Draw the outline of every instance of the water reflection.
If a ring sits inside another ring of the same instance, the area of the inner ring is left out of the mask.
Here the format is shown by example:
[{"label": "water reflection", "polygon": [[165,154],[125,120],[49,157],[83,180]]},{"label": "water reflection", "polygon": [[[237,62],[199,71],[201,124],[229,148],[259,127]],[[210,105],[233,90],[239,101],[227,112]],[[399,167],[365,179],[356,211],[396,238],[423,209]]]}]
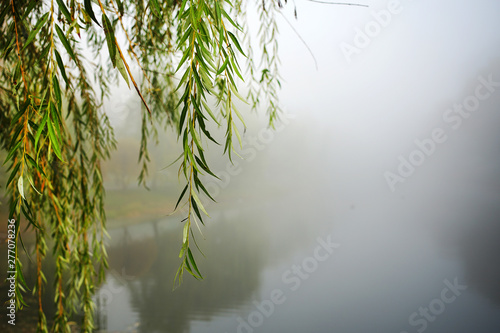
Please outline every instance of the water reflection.
[{"label": "water reflection", "polygon": [[[113,243],[108,249],[110,269],[107,282],[97,294],[99,323],[101,330],[126,329],[125,325],[135,327],[140,332],[188,332],[191,320],[208,320],[221,313],[230,311],[247,302],[258,289],[260,281],[260,271],[265,264],[267,248],[266,236],[258,226],[242,219],[229,219],[223,217],[204,230],[209,241],[198,240],[207,258],[200,257],[199,266],[206,279],[198,282],[189,276],[185,276],[184,283],[172,292],[174,276],[179,263],[178,252],[180,247],[179,238],[181,225],[172,229],[172,224],[179,222],[175,219],[148,222],[137,225],[111,230]],[[123,309],[118,318],[108,318],[111,311],[117,306]],[[127,290],[129,306],[125,304],[116,305],[121,300],[120,295]],[[248,227],[243,231],[235,229],[235,224],[243,224]],[[135,323],[130,323],[130,318],[134,318]],[[126,288],[120,290],[120,285]],[[114,286],[110,286],[111,280]]]},{"label": "water reflection", "polygon": [[[0,332],[35,332],[38,319],[38,295],[31,294],[36,283],[37,273],[35,250],[35,243],[28,241],[23,241],[26,251],[22,250],[19,251],[20,258],[23,263],[23,271],[28,290],[23,294],[24,300],[28,306],[16,312],[16,326],[9,325],[4,321],[3,312],[0,315],[1,322],[0,327]],[[55,261],[52,255],[52,251],[47,251],[47,254],[42,263],[44,275],[47,281],[43,286],[42,301],[42,307],[46,316],[48,327],[52,326],[54,317],[56,312],[56,308],[54,301],[55,288],[53,283],[56,269]],[[7,267],[0,264],[0,290],[2,294],[0,298],[2,301],[7,301],[7,285],[5,282]],[[70,316],[72,330],[77,324],[82,322],[83,316],[79,313],[75,313]],[[0,253],[8,254],[6,244],[0,244]],[[47,245],[50,249],[53,242],[48,242]],[[63,274],[63,279],[67,279],[67,275]],[[29,253],[29,259],[27,253]]]}]

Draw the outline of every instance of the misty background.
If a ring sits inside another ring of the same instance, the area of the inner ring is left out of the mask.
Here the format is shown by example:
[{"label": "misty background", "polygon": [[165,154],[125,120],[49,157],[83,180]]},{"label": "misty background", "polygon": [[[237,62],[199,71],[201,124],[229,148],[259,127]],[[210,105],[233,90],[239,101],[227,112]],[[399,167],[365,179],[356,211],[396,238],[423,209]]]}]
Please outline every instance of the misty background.
[{"label": "misty background", "polygon": [[[198,243],[207,256],[196,255],[206,279],[200,282],[188,277],[178,290],[171,292],[181,241],[181,214],[169,215],[184,184],[177,179],[177,165],[165,169],[180,153],[174,132],[161,133],[158,147],[151,146],[150,191],[137,187],[141,103],[133,91],[120,88],[105,106],[119,143],[117,151],[104,167],[108,211],[110,271],[96,296],[99,328],[104,332],[334,332],[338,333],[359,332],[498,332],[500,328],[500,218],[500,86],[455,130],[443,117],[446,111],[475,93],[480,77],[500,83],[500,2],[492,0],[472,1],[399,0],[399,14],[392,14],[389,23],[361,49],[348,60],[340,47],[344,43],[354,46],[357,33],[376,21],[373,14],[388,10],[390,1],[364,1],[370,8],[321,4],[298,0],[287,3],[278,18],[282,84],[280,100],[285,113],[277,131],[268,131],[264,106],[257,114],[242,106],[248,127],[244,135],[243,157],[231,168],[221,146],[208,146],[208,158],[214,172],[227,175],[222,182],[210,181],[218,202],[206,205],[210,215]],[[418,149],[414,141],[429,139],[435,127],[442,129],[446,138],[404,182],[397,183],[392,192],[384,173],[398,173],[399,161]],[[329,237],[341,246],[311,272],[294,291],[282,275],[313,256],[319,238]],[[468,287],[430,321],[418,313],[441,296],[447,280]],[[283,290],[286,300],[254,326],[258,307],[275,289]],[[257,13],[249,11],[250,27],[258,25]],[[291,23],[314,55],[307,48],[288,24]],[[409,320],[416,311],[419,323]]]},{"label": "misty background", "polygon": [[[499,249],[500,159],[500,93],[494,91],[456,130],[443,117],[446,111],[476,92],[480,76],[500,82],[500,3],[495,1],[399,1],[399,14],[392,14],[388,24],[370,39],[369,45],[347,59],[341,48],[342,42],[355,46],[356,33],[376,21],[373,14],[388,10],[390,1],[369,1],[370,7],[337,6],[297,1],[285,5],[280,22],[279,47],[283,90],[279,93],[287,121],[272,136],[266,131],[265,114],[246,113],[246,143],[257,137],[260,148],[251,160],[237,160],[239,172],[217,190],[219,202],[208,207],[214,214],[207,224],[206,232],[224,223],[230,235],[250,235],[244,238],[252,244],[250,253],[232,252],[242,264],[259,262],[258,271],[239,276],[239,270],[229,271],[234,283],[257,279],[257,285],[229,311],[201,318],[194,314],[185,332],[248,332],[237,318],[248,321],[258,302],[269,299],[272,289],[284,289],[287,300],[257,327],[249,326],[256,332],[451,332],[496,332],[500,327]],[[283,273],[312,254],[319,236],[330,235],[341,247],[292,293],[283,279]],[[446,137],[405,182],[397,183],[393,193],[384,176],[386,172],[398,173],[399,156],[406,158],[417,148],[414,141],[428,139],[435,128],[441,128]],[[440,296],[445,280],[455,280],[468,289],[424,327],[422,323],[410,322],[410,315]],[[209,155],[216,171],[225,172],[227,162],[217,147],[211,147]],[[134,110],[124,119],[121,111],[112,119],[122,131],[129,132]],[[201,242],[207,248],[232,241],[221,232]],[[155,156],[161,168],[173,156],[170,139],[163,152]],[[169,185],[175,177],[176,169],[158,172]],[[208,269],[222,259],[209,257],[201,264]],[[287,23],[292,24],[311,50],[315,59]],[[206,278],[217,280],[224,273],[215,271]],[[298,12],[297,20],[292,16],[295,4]],[[257,23],[256,13],[249,12],[250,17]]]}]

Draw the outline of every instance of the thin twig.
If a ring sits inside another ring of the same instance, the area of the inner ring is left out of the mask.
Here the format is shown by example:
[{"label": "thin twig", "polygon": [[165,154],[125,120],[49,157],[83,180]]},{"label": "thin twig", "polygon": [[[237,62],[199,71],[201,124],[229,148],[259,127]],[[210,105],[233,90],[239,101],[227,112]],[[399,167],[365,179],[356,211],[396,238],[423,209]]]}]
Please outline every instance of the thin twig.
[{"label": "thin twig", "polygon": [[308,45],[305,41],[293,26],[288,20],[284,14],[280,11],[278,11],[292,29],[294,32],[305,46],[307,48],[313,59],[315,64],[316,70],[318,70],[318,64],[316,59],[312,51]]},{"label": "thin twig", "polygon": [[[120,56],[123,62],[131,80],[137,92],[148,112],[152,123],[152,113],[137,84],[132,74],[128,64],[125,59],[120,47],[115,36],[114,42],[116,46]],[[102,3],[101,0],[98,0],[99,5],[102,11],[103,15],[105,15],[105,11]]]},{"label": "thin twig", "polygon": [[132,46],[134,44],[131,40],[122,20],[122,16],[119,12],[114,3],[112,0],[110,0],[110,2],[113,7],[113,9],[117,15],[121,26],[129,43],[129,49],[131,54],[132,54],[143,73],[148,82],[152,85],[152,84],[149,78],[142,67],[137,55]]}]

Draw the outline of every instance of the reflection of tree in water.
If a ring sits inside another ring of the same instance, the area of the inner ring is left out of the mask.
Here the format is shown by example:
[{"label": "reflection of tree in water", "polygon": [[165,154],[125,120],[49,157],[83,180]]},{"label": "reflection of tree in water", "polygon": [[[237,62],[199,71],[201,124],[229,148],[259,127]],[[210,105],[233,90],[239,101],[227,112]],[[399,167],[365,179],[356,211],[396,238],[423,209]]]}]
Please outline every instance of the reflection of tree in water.
[{"label": "reflection of tree in water", "polygon": [[[23,272],[28,289],[24,294],[24,300],[29,305],[24,307],[16,312],[16,326],[9,325],[5,316],[0,316],[2,319],[0,323],[0,332],[35,332],[38,319],[38,294],[33,295],[32,291],[36,284],[37,274],[36,264],[35,245],[31,243],[25,242],[24,245],[29,255],[29,259],[24,249],[19,249],[19,254],[22,262],[24,262],[23,267]],[[43,285],[42,304],[49,328],[52,326],[56,311],[56,307],[54,301],[55,288],[53,283],[56,269],[55,261],[51,251],[47,251],[46,257],[43,259],[42,263],[45,277],[48,282]],[[1,275],[0,290],[2,293],[1,301],[7,301],[8,286],[5,279],[8,275]],[[70,316],[71,326],[74,330],[81,323],[83,316],[78,312],[74,313]],[[7,271],[6,267],[2,267],[2,273]],[[67,275],[64,273],[63,277],[67,282]],[[52,243],[48,242],[48,247],[52,248]]]},{"label": "reflection of tree in water", "polygon": [[[200,237],[198,241],[207,258],[203,258],[199,255],[198,265],[205,279],[201,281],[197,281],[186,273],[183,285],[172,292],[174,276],[179,263],[178,253],[180,248],[179,236],[180,230],[161,232],[156,222],[149,223],[154,232],[154,237],[132,240],[125,232],[123,244],[109,248],[110,267],[120,272],[124,268],[127,276],[134,276],[134,281],[125,281],[131,295],[131,306],[138,314],[140,322],[139,331],[144,332],[189,332],[190,320],[207,320],[224,310],[233,309],[246,302],[258,288],[260,271],[264,267],[267,244],[264,234],[258,226],[250,227],[246,223],[244,232],[235,226],[243,221],[226,221],[222,220],[204,229],[207,242]],[[145,229],[149,226],[144,224]]]}]

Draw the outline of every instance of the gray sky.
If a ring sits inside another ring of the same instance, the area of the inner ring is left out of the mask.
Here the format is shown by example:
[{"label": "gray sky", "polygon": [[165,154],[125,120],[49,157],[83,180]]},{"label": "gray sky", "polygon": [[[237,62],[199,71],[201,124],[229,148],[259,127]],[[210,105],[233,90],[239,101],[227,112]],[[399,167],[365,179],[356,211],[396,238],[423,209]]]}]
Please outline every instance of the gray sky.
[{"label": "gray sky", "polygon": [[[366,48],[360,48],[360,54],[354,54],[348,63],[342,52],[340,46],[343,42],[355,46],[356,28],[362,31],[374,21],[373,12],[387,11],[390,1],[369,1],[370,8],[324,5],[297,0],[298,21],[289,14],[288,18],[307,42],[318,61],[319,71],[315,71],[314,62],[306,49],[286,24],[281,24],[280,53],[283,65],[282,70],[285,81],[282,97],[283,105],[293,106],[310,115],[314,115],[348,127],[362,135],[370,135],[365,123],[371,122],[370,127],[386,126],[419,124],[442,112],[436,105],[456,100],[463,93],[464,86],[500,54],[499,20],[500,1],[415,1],[399,0],[400,13],[391,15],[390,23],[381,29]],[[286,9],[291,12],[292,6],[290,2]]]}]

